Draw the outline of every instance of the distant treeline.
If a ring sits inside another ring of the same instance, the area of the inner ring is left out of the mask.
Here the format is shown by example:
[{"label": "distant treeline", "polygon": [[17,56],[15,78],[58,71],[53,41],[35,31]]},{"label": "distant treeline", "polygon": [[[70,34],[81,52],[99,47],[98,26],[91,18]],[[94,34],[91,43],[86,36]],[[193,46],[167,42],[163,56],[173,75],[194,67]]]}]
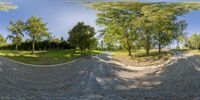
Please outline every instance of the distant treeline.
[{"label": "distant treeline", "polygon": [[[43,50],[56,49],[60,49],[58,50],[63,49],[76,49],[72,46],[70,46],[70,45],[67,41],[57,42],[49,41],[45,40],[45,41],[36,42],[35,45],[35,50]],[[32,50],[32,42],[30,41],[28,42],[23,42],[18,46],[18,50]],[[7,44],[9,45],[5,45],[1,47],[0,48],[0,49],[9,50],[15,50],[16,46],[15,44]]]},{"label": "distant treeline", "polygon": [[186,47],[192,50],[200,50],[200,34],[199,33],[195,33],[193,34],[189,37],[184,39],[184,43],[185,47]]}]

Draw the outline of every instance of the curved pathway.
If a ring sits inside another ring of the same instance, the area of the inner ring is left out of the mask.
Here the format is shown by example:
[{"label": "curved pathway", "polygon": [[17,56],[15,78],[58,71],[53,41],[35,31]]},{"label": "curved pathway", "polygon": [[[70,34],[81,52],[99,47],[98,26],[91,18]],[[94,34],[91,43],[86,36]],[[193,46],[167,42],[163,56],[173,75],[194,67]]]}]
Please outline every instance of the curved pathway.
[{"label": "curved pathway", "polygon": [[152,69],[147,68],[139,71],[127,68],[121,65],[116,64],[110,59],[109,55],[101,55],[97,56],[89,57],[70,63],[56,66],[48,67],[35,67],[21,64],[17,63],[4,59],[0,57],[0,100],[116,100],[153,99],[151,100],[160,99],[164,99],[168,100],[175,99],[179,99],[183,100],[192,99],[196,100],[200,99],[200,56],[188,56],[183,54],[179,54],[172,62],[164,66]]}]

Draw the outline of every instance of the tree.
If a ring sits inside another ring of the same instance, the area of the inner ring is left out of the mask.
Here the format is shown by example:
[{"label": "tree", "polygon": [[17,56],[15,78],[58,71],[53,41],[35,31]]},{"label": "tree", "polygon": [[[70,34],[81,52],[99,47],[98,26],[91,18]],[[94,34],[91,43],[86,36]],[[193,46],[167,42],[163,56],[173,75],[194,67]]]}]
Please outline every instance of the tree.
[{"label": "tree", "polygon": [[0,35],[0,46],[1,46],[6,42],[4,37],[1,33]]},{"label": "tree", "polygon": [[176,34],[180,34],[177,36],[182,36],[184,28],[184,22],[181,26],[181,24],[175,24],[180,22],[182,21],[177,21],[177,17],[182,15],[192,10],[195,10],[200,8],[200,7],[199,3],[147,3],[131,2],[133,3],[127,2],[116,2],[112,2],[106,3],[102,2],[100,3],[94,3],[90,6],[100,11],[98,15],[97,23],[101,26],[103,26],[102,34],[103,32],[105,42],[113,43],[115,46],[115,44],[119,44],[128,50],[130,56],[131,52],[132,46],[138,47],[139,46],[143,46],[146,50],[146,55],[149,55],[149,52],[152,46],[156,43],[157,43],[159,48],[159,52],[161,52],[161,48],[164,46],[169,45],[175,38],[175,29],[177,29]]},{"label": "tree", "polygon": [[138,47],[141,43],[137,41],[140,41],[144,43],[147,53],[148,56],[149,54],[149,53],[151,42],[151,36],[152,36],[150,32],[152,28],[152,25],[150,21],[149,20],[148,16],[145,11],[149,4],[147,3],[143,3],[135,2],[133,3],[96,3],[92,5],[93,8],[97,8],[95,9],[102,11],[98,14],[98,18],[97,22],[100,26],[104,26],[103,32],[105,42],[107,42],[115,44],[119,44],[128,51],[130,57],[131,55],[132,49]]},{"label": "tree", "polygon": [[[149,14],[150,19],[153,24],[154,27],[152,27],[153,31],[153,37],[155,40],[154,39],[155,44],[157,44],[159,49],[159,53],[161,53],[162,46],[167,45],[171,42],[172,38],[172,36],[173,36],[171,31],[170,30],[171,27],[173,22],[172,18],[173,14],[167,7],[169,6],[164,5],[160,5],[158,6],[153,6],[152,9],[145,9],[147,10],[151,10],[150,15]],[[163,8],[160,8],[161,7]]]},{"label": "tree", "polygon": [[7,38],[12,40],[13,44],[15,44],[15,49],[18,50],[18,47],[22,41],[22,37],[24,36],[23,31],[24,33],[25,27],[24,22],[20,20],[16,21],[17,22],[10,21],[10,26],[8,27],[8,31],[9,31],[13,34],[9,35],[8,36]]},{"label": "tree", "polygon": [[149,52],[151,48],[152,40],[154,33],[153,35],[154,29],[153,31],[154,27],[154,23],[151,19],[151,13],[154,12],[153,7],[152,5],[150,5],[142,7],[140,12],[139,17],[137,21],[137,25],[139,25],[136,27],[139,27],[139,30],[141,34],[140,36],[141,40],[144,44],[144,46],[146,50],[146,55],[149,55]]},{"label": "tree", "polygon": [[87,49],[89,49],[89,50],[93,48],[96,44],[93,44],[97,41],[95,37],[94,37],[96,33],[95,34],[95,29],[92,27],[88,25],[86,25],[82,22],[78,22],[76,26],[73,27],[71,31],[69,31],[69,38],[68,40],[71,45],[75,47],[80,49],[82,53]]},{"label": "tree", "polygon": [[194,33],[194,35],[193,33],[189,39],[188,39],[190,46],[192,49],[197,49],[195,50],[200,49],[200,35],[196,33]]},{"label": "tree", "polygon": [[139,34],[137,30],[136,24],[137,24],[135,20],[137,20],[138,16],[138,14],[137,10],[132,10],[134,11],[118,8],[111,8],[104,11],[104,10],[100,13],[98,15],[97,23],[99,26],[103,26],[102,33],[103,37],[105,41],[106,42],[110,44],[115,45],[119,44],[128,51],[128,55],[131,56],[132,54],[132,50],[138,39],[138,34]]},{"label": "tree", "polygon": [[182,21],[175,22],[174,27],[174,32],[173,30],[174,34],[174,38],[177,42],[177,47],[180,48],[179,44],[181,43],[179,42],[184,42],[184,40],[186,33],[183,31],[187,28],[187,24],[184,20],[180,20]]},{"label": "tree", "polygon": [[187,26],[186,22],[183,20],[178,20],[177,17],[182,15],[186,13],[188,11],[186,10],[181,10],[177,11],[176,8],[176,6],[172,6],[169,4],[161,4],[157,5],[151,5],[150,8],[145,9],[145,12],[148,14],[147,18],[148,17],[153,27],[151,27],[151,31],[152,29],[153,31],[154,42],[158,45],[159,51],[160,54],[161,52],[162,47],[169,45],[175,38],[176,41],[177,39],[184,36],[184,30]]},{"label": "tree", "polygon": [[46,26],[46,22],[45,24],[42,20],[42,18],[39,18],[35,16],[33,16],[29,18],[26,23],[26,30],[28,33],[28,34],[32,40],[32,53],[34,53],[35,49],[35,44],[36,40],[42,38],[40,37],[48,36],[49,33],[47,32],[48,30]]}]

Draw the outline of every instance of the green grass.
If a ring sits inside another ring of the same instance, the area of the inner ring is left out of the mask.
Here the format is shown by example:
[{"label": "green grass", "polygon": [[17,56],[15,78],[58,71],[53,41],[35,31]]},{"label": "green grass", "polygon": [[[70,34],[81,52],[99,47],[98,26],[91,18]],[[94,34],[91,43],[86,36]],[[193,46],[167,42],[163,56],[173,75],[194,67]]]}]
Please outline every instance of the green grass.
[{"label": "green grass", "polygon": [[190,50],[189,53],[191,53],[195,55],[200,55],[200,50]]},{"label": "green grass", "polygon": [[121,51],[113,52],[113,58],[114,58],[118,60],[122,61],[127,64],[134,64],[149,65],[161,63],[171,58],[172,57],[172,53],[169,51],[163,51],[163,52],[159,54],[160,53],[156,50],[152,50],[151,49],[150,54],[151,55],[147,56],[145,51],[143,50],[140,50],[132,52],[132,56],[128,56],[128,52],[126,51]]},{"label": "green grass", "polygon": [[1,56],[17,61],[29,64],[40,65],[48,65],[64,63],[80,57],[84,55],[91,55],[100,54],[101,52],[99,51],[87,52],[82,55],[80,51],[68,50],[55,50],[41,51],[37,51],[33,54],[31,54],[31,51],[21,51],[5,50],[0,50],[0,56]]},{"label": "green grass", "polygon": [[200,55],[200,50],[191,50],[187,49],[183,49],[181,50],[170,50],[173,51],[180,51],[185,53],[189,53],[195,55]]}]

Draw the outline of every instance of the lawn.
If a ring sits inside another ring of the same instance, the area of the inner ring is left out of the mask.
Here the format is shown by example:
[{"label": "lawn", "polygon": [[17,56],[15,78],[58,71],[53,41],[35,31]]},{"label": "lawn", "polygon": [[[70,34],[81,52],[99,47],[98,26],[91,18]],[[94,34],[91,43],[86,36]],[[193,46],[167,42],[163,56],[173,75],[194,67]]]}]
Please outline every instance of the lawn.
[{"label": "lawn", "polygon": [[190,50],[189,53],[196,55],[200,55],[200,50]]},{"label": "lawn", "polygon": [[129,65],[133,65],[142,66],[153,65],[162,63],[167,60],[171,58],[172,57],[172,53],[169,51],[163,51],[160,55],[157,50],[152,50],[150,51],[150,55],[148,56],[146,56],[146,52],[143,50],[140,50],[132,52],[132,56],[128,56],[128,53],[126,51],[122,51],[118,52],[120,51],[113,52],[113,53],[112,57],[116,60],[117,60]]},{"label": "lawn", "polygon": [[[55,50],[41,51],[37,51],[33,54],[31,54],[31,51],[22,51],[6,50],[0,50],[0,56],[1,56],[17,61],[29,64],[40,65],[48,65],[64,63],[70,61],[74,59],[80,58],[82,56],[80,51],[75,51],[74,53],[74,50]],[[98,51],[94,51],[91,53],[88,52],[83,55],[86,55],[97,54],[102,53]]]}]

